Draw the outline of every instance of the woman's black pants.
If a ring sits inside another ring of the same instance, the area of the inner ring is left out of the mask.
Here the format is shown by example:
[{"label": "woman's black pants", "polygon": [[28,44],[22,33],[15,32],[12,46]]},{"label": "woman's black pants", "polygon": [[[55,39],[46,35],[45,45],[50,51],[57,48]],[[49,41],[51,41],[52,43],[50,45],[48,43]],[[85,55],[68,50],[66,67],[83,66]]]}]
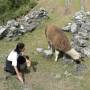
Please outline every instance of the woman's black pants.
[{"label": "woman's black pants", "polygon": [[[24,57],[23,56],[19,56],[17,60],[17,67],[20,72],[24,69],[25,69],[26,65],[26,61]],[[6,62],[4,70],[7,72],[9,72],[13,75],[17,74],[16,73],[14,67],[12,65],[12,61],[6,60]]]}]

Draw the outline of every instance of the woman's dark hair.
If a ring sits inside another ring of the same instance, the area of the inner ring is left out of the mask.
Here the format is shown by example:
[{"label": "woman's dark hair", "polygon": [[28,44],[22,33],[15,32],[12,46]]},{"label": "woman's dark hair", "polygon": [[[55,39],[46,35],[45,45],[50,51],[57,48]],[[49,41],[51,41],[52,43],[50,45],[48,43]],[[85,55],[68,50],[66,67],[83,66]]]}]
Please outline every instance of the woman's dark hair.
[{"label": "woman's dark hair", "polygon": [[26,44],[22,43],[19,42],[16,46],[15,51],[19,54],[21,52],[21,48],[22,49],[26,46],[24,45]]}]

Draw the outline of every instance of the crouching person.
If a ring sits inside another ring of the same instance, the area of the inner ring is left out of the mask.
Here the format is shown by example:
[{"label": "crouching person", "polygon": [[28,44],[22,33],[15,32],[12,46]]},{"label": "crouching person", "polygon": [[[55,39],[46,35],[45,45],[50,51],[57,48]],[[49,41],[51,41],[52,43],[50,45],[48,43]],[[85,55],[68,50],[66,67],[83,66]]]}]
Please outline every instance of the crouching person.
[{"label": "crouching person", "polygon": [[15,75],[15,73],[19,81],[23,84],[24,84],[24,80],[22,70],[23,72],[23,69],[27,68],[25,67],[30,67],[31,65],[31,61],[30,61],[28,56],[24,56],[23,53],[25,50],[25,44],[23,43],[19,43],[15,46],[17,47],[11,51],[6,60],[6,64],[4,70],[5,68],[5,71],[10,73],[11,75]]}]

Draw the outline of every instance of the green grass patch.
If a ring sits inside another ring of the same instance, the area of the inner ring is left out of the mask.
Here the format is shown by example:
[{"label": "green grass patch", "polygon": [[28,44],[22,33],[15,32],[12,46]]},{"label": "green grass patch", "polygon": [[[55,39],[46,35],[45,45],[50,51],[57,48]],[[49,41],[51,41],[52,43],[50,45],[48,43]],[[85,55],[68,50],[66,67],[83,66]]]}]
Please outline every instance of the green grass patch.
[{"label": "green grass patch", "polygon": [[[38,4],[37,3],[36,0],[29,0],[23,1],[21,0],[17,1],[19,0],[14,1],[16,0],[11,1],[8,0],[4,1],[1,2],[0,0],[1,3],[0,4],[0,11],[2,12],[0,16],[0,23],[1,25],[5,24],[8,20],[16,18],[26,14],[27,13],[34,7]],[[4,11],[3,9],[4,7]]]},{"label": "green grass patch", "polygon": [[[40,26],[31,33],[27,33],[24,35],[20,37],[19,41],[11,41],[9,42],[6,40],[5,39],[0,41],[0,76],[0,90],[23,90],[22,86],[19,81],[15,78],[15,76],[6,81],[2,79],[1,78],[5,75],[5,71],[4,73],[3,68],[5,64],[5,58],[9,53],[16,45],[19,42],[24,42],[26,46],[26,54],[30,56],[31,60],[38,63],[36,67],[37,71],[35,73],[31,67],[31,72],[25,75],[26,83],[28,86],[29,90],[30,90],[31,86],[34,90],[89,90],[90,88],[90,63],[89,59],[85,59],[85,63],[87,67],[86,71],[80,76],[75,75],[73,69],[75,64],[71,63],[72,64],[67,64],[63,63],[63,61],[61,57],[58,61],[59,62],[55,62],[54,59],[55,58],[54,56],[51,58],[47,59],[41,54],[36,51],[36,48],[41,47],[47,49],[48,44],[46,39],[44,31],[47,24],[55,24],[60,27],[62,28],[64,25],[71,21],[72,15],[70,14],[66,15],[60,14],[55,11],[51,12],[49,12],[50,19],[41,22]],[[15,13],[16,17],[19,13],[19,12],[23,13],[29,9],[29,6],[24,6],[15,11],[16,15]],[[74,7],[76,11],[79,10],[80,6],[79,5],[79,1],[77,0],[73,0],[73,9]],[[69,39],[71,39],[72,36],[71,33],[66,33]],[[58,0],[56,1],[60,3],[60,5],[64,3],[64,0]],[[73,75],[69,76],[65,75],[65,72],[67,71]],[[48,0],[48,4],[49,2],[53,2],[55,5],[55,1],[53,0]],[[47,2],[46,2],[39,6],[44,6],[42,5],[45,4],[47,5]],[[12,16],[13,14],[9,12],[8,13],[10,14],[7,14]],[[8,16],[6,13],[4,17]],[[52,5],[52,8],[50,7],[51,10],[54,6]],[[5,20],[9,20],[7,19],[5,18]],[[35,8],[37,9],[36,6]],[[57,6],[56,8],[58,9]],[[81,78],[82,77],[84,78]]]}]

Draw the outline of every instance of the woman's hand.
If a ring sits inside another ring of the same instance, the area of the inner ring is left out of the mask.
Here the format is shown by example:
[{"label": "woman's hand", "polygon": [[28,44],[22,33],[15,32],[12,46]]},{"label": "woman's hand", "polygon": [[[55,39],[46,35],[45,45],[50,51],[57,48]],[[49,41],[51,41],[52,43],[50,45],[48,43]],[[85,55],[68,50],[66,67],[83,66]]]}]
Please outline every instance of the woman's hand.
[{"label": "woman's hand", "polygon": [[23,84],[24,84],[24,82],[23,78],[21,74],[18,70],[16,66],[14,66],[14,68],[16,72],[18,80]]},{"label": "woman's hand", "polygon": [[17,76],[17,77],[19,81],[23,84],[24,84],[24,82],[22,77],[19,73]]}]

